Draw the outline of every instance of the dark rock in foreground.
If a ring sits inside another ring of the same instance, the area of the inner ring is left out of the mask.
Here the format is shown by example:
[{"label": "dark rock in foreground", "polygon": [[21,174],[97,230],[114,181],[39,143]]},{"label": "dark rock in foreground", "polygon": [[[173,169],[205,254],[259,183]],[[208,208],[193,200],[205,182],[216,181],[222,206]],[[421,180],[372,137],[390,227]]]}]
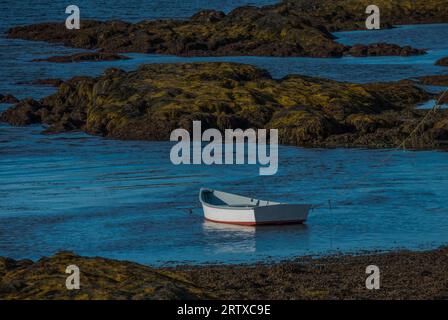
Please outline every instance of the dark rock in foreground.
[{"label": "dark rock in foreground", "polygon": [[[308,147],[395,147],[408,137],[427,112],[423,110],[416,110],[415,106],[434,97],[410,81],[386,83],[355,84],[297,75],[291,75],[279,80],[272,79],[267,72],[249,65],[216,62],[212,63],[160,64],[144,65],[135,71],[127,72],[117,69],[108,69],[101,77],[77,77],[65,82],[58,88],[58,92],[39,101],[24,100],[4,112],[0,119],[14,125],[42,123],[48,126],[47,132],[57,132],[81,130],[91,134],[120,139],[153,140],[168,140],[172,131],[178,128],[191,129],[192,121],[201,120],[203,129],[216,128],[222,131],[228,128],[273,128],[279,130],[280,143]],[[448,138],[448,113],[440,111],[425,122],[418,134],[406,142],[407,148],[433,148],[444,147],[444,143]]]},{"label": "dark rock in foreground", "polygon": [[[35,262],[28,260],[14,260],[0,257],[0,300],[19,299],[191,299],[315,299],[448,299],[448,248],[446,248],[423,252],[398,251],[394,252],[365,254],[357,256],[345,255],[338,255],[315,259],[308,257],[272,264],[201,266],[186,266],[175,268],[154,268],[129,262],[98,258],[87,258],[68,253],[60,253],[50,258],[43,258]],[[73,264],[80,268],[80,290],[67,290],[65,286],[66,277],[65,268]],[[366,267],[373,264],[380,268],[380,290],[366,290]]]},{"label": "dark rock in foreground", "polygon": [[44,61],[48,62],[63,63],[84,62],[91,61],[107,61],[126,60],[130,58],[128,57],[112,53],[106,53],[100,52],[96,53],[92,53],[79,53],[71,55],[61,56],[53,56],[48,58],[40,59],[35,59],[31,61],[36,62],[40,62]]},{"label": "dark rock in foreground", "polygon": [[[50,258],[43,258],[34,263],[29,260],[17,261],[0,257],[0,296],[1,300],[18,299],[128,299],[206,299],[212,297],[209,293],[199,288],[180,275],[167,270],[155,269],[134,263],[100,258],[86,258],[77,256],[71,253],[64,252],[57,254]],[[68,276],[65,272],[67,265],[77,265],[82,273],[81,280],[81,290],[67,290],[65,283]]]},{"label": "dark rock in foreground", "polygon": [[448,57],[443,58],[439,59],[436,63],[436,65],[441,66],[448,66]]},{"label": "dark rock in foreground", "polygon": [[4,95],[0,94],[0,103],[6,103],[11,104],[19,102],[19,100],[15,97],[13,95],[9,94]]},{"label": "dark rock in foreground", "polygon": [[[365,6],[361,8],[352,1],[326,1],[322,4],[311,6],[308,1],[287,2],[260,8],[249,6],[236,8],[227,15],[219,11],[209,10],[198,12],[187,20],[162,20],[144,21],[134,24],[121,21],[81,21],[81,30],[67,30],[62,23],[47,23],[11,28],[7,37],[58,43],[77,48],[98,49],[108,52],[130,52],[164,54],[183,56],[239,56],[244,55],[267,56],[286,56],[335,57],[351,54],[358,56],[375,55],[406,55],[423,54],[424,50],[387,44],[352,48],[336,42],[333,35],[328,31],[328,25],[333,29],[358,26],[352,22],[361,18],[365,21]],[[416,0],[420,6],[417,14],[424,16],[434,7],[421,0]],[[402,6],[398,0],[392,0],[393,4],[401,15],[403,8],[407,10],[407,5]],[[321,12],[327,12],[331,10],[331,14],[321,16]],[[355,8],[359,10],[356,15],[352,12]],[[390,8],[389,4],[383,8]]]}]

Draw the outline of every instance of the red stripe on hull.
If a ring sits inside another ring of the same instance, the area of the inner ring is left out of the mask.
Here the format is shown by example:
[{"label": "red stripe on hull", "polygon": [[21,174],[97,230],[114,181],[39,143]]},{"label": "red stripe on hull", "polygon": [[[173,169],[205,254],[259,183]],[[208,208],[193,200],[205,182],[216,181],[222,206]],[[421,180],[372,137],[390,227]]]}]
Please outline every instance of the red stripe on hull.
[{"label": "red stripe on hull", "polygon": [[297,224],[301,224],[305,221],[303,220],[294,220],[276,221],[256,222],[247,222],[227,221],[221,221],[205,218],[205,220],[216,223],[228,224],[246,226],[268,225],[278,225]]}]

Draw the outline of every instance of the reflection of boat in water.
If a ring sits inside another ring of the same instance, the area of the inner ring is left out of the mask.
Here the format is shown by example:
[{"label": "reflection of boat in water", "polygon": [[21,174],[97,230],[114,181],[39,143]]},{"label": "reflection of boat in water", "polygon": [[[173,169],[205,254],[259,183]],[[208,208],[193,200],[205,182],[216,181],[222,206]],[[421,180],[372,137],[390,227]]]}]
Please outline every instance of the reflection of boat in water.
[{"label": "reflection of boat in water", "polygon": [[216,223],[206,220],[202,224],[204,233],[212,239],[209,244],[213,244],[214,249],[219,252],[234,253],[252,253],[256,251],[256,228],[246,226]]},{"label": "reflection of boat in water", "polygon": [[205,218],[210,221],[222,223],[250,226],[264,224],[282,224],[303,223],[307,218],[312,205],[306,204],[288,204],[262,200],[251,198],[214,190],[201,188],[199,198],[202,204]]},{"label": "reflection of boat in water", "polygon": [[286,235],[291,241],[288,242],[288,246],[295,247],[303,247],[308,245],[309,227],[305,224],[293,224],[280,227],[273,225],[267,225],[256,228],[249,226],[238,225],[217,223],[205,220],[202,225],[203,231],[209,246],[213,247],[216,252],[227,253],[255,253],[259,250],[263,251],[270,250],[274,243]]},{"label": "reflection of boat in water", "polygon": [[232,234],[238,234],[250,236],[255,236],[256,230],[255,228],[248,226],[240,225],[226,224],[218,223],[207,220],[206,219],[203,223],[203,229],[206,231],[215,232],[213,231],[220,232],[228,232]]}]

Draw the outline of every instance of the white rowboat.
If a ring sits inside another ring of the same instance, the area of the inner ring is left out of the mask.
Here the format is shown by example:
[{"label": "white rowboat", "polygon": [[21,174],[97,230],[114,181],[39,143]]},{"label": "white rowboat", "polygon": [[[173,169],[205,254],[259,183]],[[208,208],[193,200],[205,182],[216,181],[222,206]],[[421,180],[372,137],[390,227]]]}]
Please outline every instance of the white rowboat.
[{"label": "white rowboat", "polygon": [[243,225],[280,224],[303,223],[307,218],[312,205],[306,204],[288,204],[262,200],[246,197],[210,189],[201,188],[199,198],[203,208],[205,219],[213,222]]}]

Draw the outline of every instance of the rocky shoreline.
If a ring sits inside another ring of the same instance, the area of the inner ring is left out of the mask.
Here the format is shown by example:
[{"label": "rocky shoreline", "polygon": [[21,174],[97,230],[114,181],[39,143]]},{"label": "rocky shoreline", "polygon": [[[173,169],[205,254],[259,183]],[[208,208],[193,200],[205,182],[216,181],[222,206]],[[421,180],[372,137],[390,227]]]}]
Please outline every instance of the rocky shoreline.
[{"label": "rocky shoreline", "polygon": [[[365,30],[365,21],[366,17],[365,10],[372,2],[368,0],[324,0],[320,1],[308,0],[287,0],[274,6],[280,8],[286,8],[300,15],[305,16],[316,25],[324,25],[331,32],[338,31]],[[378,0],[374,3],[381,9],[381,29],[391,28],[397,25],[444,23],[448,22],[448,10],[445,0],[434,0],[430,1],[420,0]]]},{"label": "rocky shoreline", "polygon": [[13,95],[9,94],[4,95],[0,94],[0,103],[10,104],[14,104],[19,102],[19,100],[15,97]]},{"label": "rocky shoreline", "polygon": [[[25,99],[0,114],[0,120],[13,125],[43,124],[47,126],[46,133],[54,133],[80,130],[90,134],[125,140],[168,140],[172,131],[178,128],[191,129],[193,120],[202,121],[202,129],[216,128],[222,131],[229,128],[262,128],[279,130],[279,143],[307,147],[357,147],[388,148],[397,146],[410,135],[428,111],[415,109],[416,105],[436,97],[408,80],[386,83],[356,84],[298,75],[290,75],[278,80],[272,78],[266,71],[249,65],[235,63],[215,62],[211,63],[186,63],[141,65],[137,70],[128,72],[118,69],[108,69],[100,77],[76,77],[59,85],[57,93],[39,100]],[[441,110],[426,121],[415,139],[407,140],[406,148],[445,148],[448,137],[448,114],[446,110]]]},{"label": "rocky shoreline", "polygon": [[434,75],[432,76],[424,76],[419,78],[420,83],[421,83],[425,85],[440,86],[444,87],[447,86],[448,88],[448,75]]},{"label": "rocky shoreline", "polygon": [[79,53],[70,55],[60,56],[52,56],[47,58],[39,59],[35,59],[31,62],[43,62],[66,63],[82,62],[91,61],[107,61],[126,60],[130,59],[129,57],[112,53],[98,52],[89,52],[85,53]]},{"label": "rocky shoreline", "polygon": [[[192,299],[380,299],[448,299],[448,247],[423,252],[397,251],[383,253],[366,253],[359,255],[335,255],[321,258],[303,257],[282,262],[267,264],[184,266],[172,268],[156,268],[125,261],[120,261],[96,257],[92,258],[83,257],[67,252],[61,252],[49,258],[42,258],[37,261],[0,258],[0,300],[23,299],[169,299],[173,300]],[[77,290],[67,290],[65,286],[67,265],[79,266],[81,289]],[[368,290],[365,285],[367,276],[365,268],[370,265],[377,265],[380,270],[380,290]]]},{"label": "rocky shoreline", "polygon": [[[0,114],[0,120],[13,125],[44,124],[48,133],[83,131],[90,134],[125,140],[168,140],[172,130],[179,128],[191,129],[192,120],[201,120],[203,129],[254,128],[279,129],[279,143],[307,147],[352,147],[391,148],[396,147],[406,140],[404,147],[415,149],[446,149],[448,145],[448,111],[440,110],[414,131],[428,111],[415,109],[417,105],[441,96],[428,93],[410,80],[388,83],[354,84],[296,75],[287,76],[279,80],[272,79],[267,72],[248,65],[224,63],[144,65],[135,71],[127,72],[117,69],[108,69],[101,77],[76,77],[67,81],[44,79],[33,84],[52,85],[59,87],[57,93],[40,100],[26,99],[19,102],[7,97],[2,99],[16,104]],[[83,21],[81,30],[68,30],[55,22],[13,28],[8,31],[8,37],[62,43],[76,48],[96,49],[101,51],[49,58],[42,60],[56,62],[93,61],[127,59],[116,52],[160,53],[192,56],[215,55],[252,55],[334,57],[346,55],[361,56],[425,54],[424,50],[384,43],[378,44],[346,46],[339,44],[329,31],[359,29],[364,26],[366,1],[341,0],[320,2],[300,0],[283,2],[259,8],[250,6],[239,7],[227,14],[212,10],[201,11],[186,20],[162,20],[144,21],[134,24],[121,21]],[[422,23],[448,21],[448,11],[440,0],[430,2],[419,0],[381,1],[383,28],[402,23]],[[429,76],[418,79],[421,84],[441,85],[446,83],[446,76]],[[419,136],[407,139],[412,132]],[[445,64],[443,58],[437,64]]]},{"label": "rocky shoreline", "polygon": [[[99,50],[111,53],[131,52],[185,56],[283,56],[340,57],[345,55],[360,56],[404,56],[424,54],[425,50],[385,43],[348,46],[340,44],[330,32],[340,30],[349,30],[365,28],[365,9],[369,2],[348,0],[315,2],[306,0],[280,2],[279,4],[261,7],[245,6],[237,8],[227,14],[220,11],[210,10],[202,11],[185,20],[149,20],[133,24],[122,21],[103,21],[83,20],[81,30],[67,30],[62,23],[45,23],[11,28],[7,33],[8,37],[13,38],[60,43],[70,47]],[[442,0],[431,1],[417,0],[383,0],[377,3],[383,10],[382,16],[383,28],[398,23],[431,23],[448,21],[448,12]]]}]

